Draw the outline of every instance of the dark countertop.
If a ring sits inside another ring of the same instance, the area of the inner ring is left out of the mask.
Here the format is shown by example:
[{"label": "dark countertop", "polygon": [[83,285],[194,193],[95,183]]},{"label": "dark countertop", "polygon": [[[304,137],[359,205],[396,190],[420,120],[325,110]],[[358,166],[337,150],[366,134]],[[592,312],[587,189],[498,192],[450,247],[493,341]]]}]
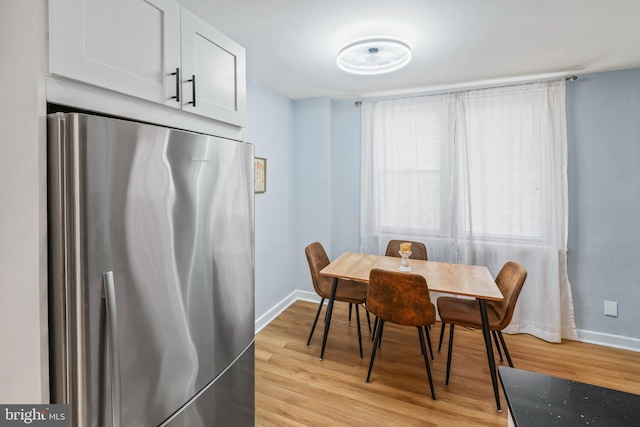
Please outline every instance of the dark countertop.
[{"label": "dark countertop", "polygon": [[513,421],[516,427],[541,426],[604,426],[608,427],[619,426],[640,426],[640,395],[633,394],[522,370],[501,366],[498,371],[504,390]]}]

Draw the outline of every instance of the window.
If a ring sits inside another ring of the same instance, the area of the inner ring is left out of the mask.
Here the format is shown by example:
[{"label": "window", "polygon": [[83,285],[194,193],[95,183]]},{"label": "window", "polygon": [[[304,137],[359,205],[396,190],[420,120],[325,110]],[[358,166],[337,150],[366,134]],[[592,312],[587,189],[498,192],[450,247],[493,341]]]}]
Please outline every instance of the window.
[{"label": "window", "polygon": [[361,251],[368,253],[384,253],[389,239],[422,240],[427,246],[430,260],[485,265],[495,276],[506,261],[512,260],[522,264],[528,271],[527,283],[508,331],[512,333],[524,332],[552,342],[576,337],[571,292],[566,269],[567,214],[565,80],[552,81],[403,99],[366,102],[362,104],[361,209]]},{"label": "window", "polygon": [[375,125],[377,131],[385,135],[384,140],[388,142],[375,147],[380,163],[380,172],[374,177],[377,197],[382,201],[379,205],[380,212],[379,223],[381,230],[390,232],[401,230],[405,233],[418,233],[436,236],[448,235],[450,231],[450,200],[451,160],[449,140],[451,136],[450,122],[451,100],[447,99],[431,104],[409,102],[400,105],[393,114],[383,114],[379,116]]},{"label": "window", "polygon": [[534,107],[537,96],[510,95],[500,97],[468,96],[461,99],[464,104],[464,112],[460,128],[464,130],[464,137],[458,142],[460,149],[458,170],[462,178],[462,183],[457,204],[470,206],[458,210],[458,220],[461,225],[460,229],[466,237],[472,235],[477,239],[510,239],[529,240],[531,244],[544,239],[545,225],[542,196],[548,172],[542,160],[547,144],[543,143],[539,125],[542,121]]}]

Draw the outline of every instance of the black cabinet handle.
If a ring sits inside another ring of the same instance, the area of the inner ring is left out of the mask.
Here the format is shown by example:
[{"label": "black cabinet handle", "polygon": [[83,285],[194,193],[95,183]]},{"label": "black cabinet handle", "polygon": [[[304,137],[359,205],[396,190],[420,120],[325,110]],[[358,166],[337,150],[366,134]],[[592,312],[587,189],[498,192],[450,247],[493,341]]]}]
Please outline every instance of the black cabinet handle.
[{"label": "black cabinet handle", "polygon": [[188,104],[192,104],[195,108],[196,106],[196,79],[195,75],[192,75],[192,79],[186,81],[191,82],[192,82],[192,101],[190,102],[188,102]]},{"label": "black cabinet handle", "polygon": [[173,73],[171,73],[172,77],[174,74],[176,77],[175,81],[176,83],[176,95],[171,97],[171,99],[175,99],[177,101],[175,102],[180,102],[180,69],[176,67],[176,71]]}]

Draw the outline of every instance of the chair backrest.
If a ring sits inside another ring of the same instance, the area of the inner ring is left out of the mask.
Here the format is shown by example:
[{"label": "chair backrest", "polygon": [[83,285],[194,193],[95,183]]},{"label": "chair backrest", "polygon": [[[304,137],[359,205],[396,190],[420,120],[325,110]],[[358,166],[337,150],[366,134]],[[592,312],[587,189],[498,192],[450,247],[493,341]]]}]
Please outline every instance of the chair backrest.
[{"label": "chair backrest", "polygon": [[424,243],[412,241],[404,240],[390,240],[387,246],[385,256],[396,257],[400,257],[399,253],[400,247],[401,242],[411,242],[411,254],[409,258],[411,259],[428,260],[427,251],[426,245]]},{"label": "chair backrest", "polygon": [[330,261],[322,245],[318,242],[311,243],[305,248],[305,252],[309,266],[314,289],[319,296],[323,298],[329,298],[331,293],[332,281],[330,277],[320,275],[319,272],[330,263]]},{"label": "chair backrest", "polygon": [[435,310],[430,298],[428,286],[424,277],[417,274],[377,269],[372,269],[370,273],[369,284],[366,305],[368,311],[383,320],[406,326],[424,326],[435,322]]},{"label": "chair backrest", "polygon": [[511,322],[517,301],[528,273],[526,269],[516,262],[509,261],[502,267],[495,280],[505,299],[500,302],[490,302],[488,303],[496,312],[501,320],[495,328],[492,324],[492,329],[502,330],[508,326]]}]

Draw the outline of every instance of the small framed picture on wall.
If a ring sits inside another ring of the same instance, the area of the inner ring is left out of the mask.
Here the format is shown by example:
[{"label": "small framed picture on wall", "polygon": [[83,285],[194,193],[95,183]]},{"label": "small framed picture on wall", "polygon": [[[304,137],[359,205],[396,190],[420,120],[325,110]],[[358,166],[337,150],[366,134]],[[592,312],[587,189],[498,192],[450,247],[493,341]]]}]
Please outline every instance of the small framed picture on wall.
[{"label": "small framed picture on wall", "polygon": [[266,192],[266,158],[255,157],[254,162],[254,189],[255,193],[262,193]]}]

